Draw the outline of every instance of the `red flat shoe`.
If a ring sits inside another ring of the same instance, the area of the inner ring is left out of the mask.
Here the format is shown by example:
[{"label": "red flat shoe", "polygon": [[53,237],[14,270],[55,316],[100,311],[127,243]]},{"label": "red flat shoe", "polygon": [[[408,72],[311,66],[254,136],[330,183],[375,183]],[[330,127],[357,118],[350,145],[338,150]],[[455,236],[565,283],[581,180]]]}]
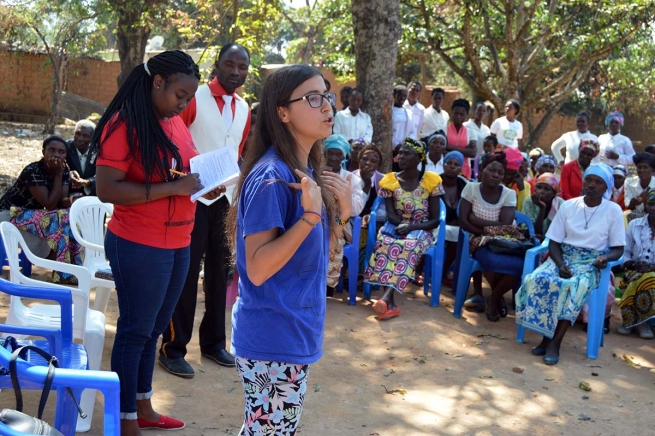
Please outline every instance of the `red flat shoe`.
[{"label": "red flat shoe", "polygon": [[401,314],[401,309],[399,308],[395,308],[397,309],[388,310],[383,313],[378,315],[378,320],[386,320],[391,318],[396,317]]},{"label": "red flat shoe", "polygon": [[372,306],[374,311],[379,314],[382,314],[388,311],[388,307],[386,302],[382,300],[377,300]]},{"label": "red flat shoe", "polygon": [[170,430],[180,430],[185,428],[185,423],[181,421],[164,415],[160,415],[159,421],[149,421],[142,419],[138,418],[137,421],[138,425],[141,430],[154,429],[169,431]]}]

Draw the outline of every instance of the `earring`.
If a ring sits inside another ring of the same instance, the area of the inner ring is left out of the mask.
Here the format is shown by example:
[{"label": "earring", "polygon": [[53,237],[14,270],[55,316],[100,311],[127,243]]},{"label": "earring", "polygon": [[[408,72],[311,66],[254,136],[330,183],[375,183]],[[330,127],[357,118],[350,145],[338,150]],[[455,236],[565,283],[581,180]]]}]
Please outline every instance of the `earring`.
[{"label": "earring", "polygon": [[158,90],[161,88],[158,86],[155,88]]}]

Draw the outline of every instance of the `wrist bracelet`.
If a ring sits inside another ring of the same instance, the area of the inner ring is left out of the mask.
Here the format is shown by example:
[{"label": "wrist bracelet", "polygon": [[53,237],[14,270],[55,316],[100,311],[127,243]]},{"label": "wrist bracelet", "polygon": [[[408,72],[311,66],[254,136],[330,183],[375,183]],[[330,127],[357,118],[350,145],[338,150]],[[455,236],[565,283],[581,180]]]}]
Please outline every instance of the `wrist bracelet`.
[{"label": "wrist bracelet", "polygon": [[299,219],[302,221],[310,225],[311,227],[315,227],[316,224],[314,224],[307,219],[303,216]]},{"label": "wrist bracelet", "polygon": [[305,214],[309,214],[314,215],[320,219],[322,222],[322,217],[319,213],[312,211],[306,210],[303,212],[303,216]]},{"label": "wrist bracelet", "polygon": [[335,222],[339,225],[343,227],[344,226],[346,226],[347,222],[343,220],[338,216],[335,217]]}]

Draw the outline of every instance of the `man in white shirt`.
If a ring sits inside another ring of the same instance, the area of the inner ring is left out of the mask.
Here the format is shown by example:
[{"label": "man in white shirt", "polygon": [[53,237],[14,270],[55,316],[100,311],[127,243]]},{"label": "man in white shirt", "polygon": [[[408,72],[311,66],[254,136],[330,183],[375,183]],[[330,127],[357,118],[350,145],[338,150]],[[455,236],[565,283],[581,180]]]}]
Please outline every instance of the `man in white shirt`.
[{"label": "man in white shirt", "polygon": [[66,160],[70,169],[71,183],[69,190],[69,194],[76,194],[80,196],[89,195],[95,195],[95,180],[96,166],[95,161],[97,156],[90,154],[89,147],[96,125],[92,122],[85,119],[77,122],[75,127],[74,138],[67,142],[67,156]]},{"label": "man in white shirt", "polygon": [[419,134],[419,138],[424,138],[440,130],[445,132],[450,116],[446,111],[441,109],[445,94],[445,91],[441,88],[436,88],[431,91],[432,105],[424,110],[424,119]]},{"label": "man in white shirt", "polygon": [[598,138],[600,149],[599,155],[602,162],[612,166],[619,165],[628,165],[632,163],[632,158],[635,154],[632,142],[629,138],[620,133],[622,127],[624,123],[624,117],[620,112],[614,111],[607,116],[605,123],[608,128],[609,133],[601,135]]},{"label": "man in white shirt", "polygon": [[392,122],[392,145],[394,149],[402,144],[406,137],[414,138],[416,135],[414,131],[413,115],[410,109],[406,108],[403,104],[406,100],[408,95],[408,91],[406,87],[402,85],[398,85],[394,87],[393,95],[394,101],[391,114]]},{"label": "man in white shirt", "polygon": [[337,113],[334,119],[333,133],[342,135],[348,140],[362,138],[368,143],[372,142],[373,130],[370,116],[360,110],[364,100],[362,91],[356,88],[351,91],[349,99],[349,106]]},{"label": "man in white shirt", "polygon": [[403,106],[412,112],[413,122],[414,126],[412,134],[412,139],[419,139],[418,137],[423,121],[425,108],[418,100],[422,91],[422,85],[418,82],[414,81],[409,83],[407,86],[408,90],[407,98]]},{"label": "man in white shirt", "polygon": [[467,129],[469,134],[469,140],[475,140],[477,149],[476,152],[476,156],[481,156],[484,152],[483,147],[484,139],[488,136],[490,136],[490,128],[483,123],[484,116],[486,117],[488,109],[484,102],[479,102],[476,106],[474,114],[474,118],[469,119],[464,125]]}]

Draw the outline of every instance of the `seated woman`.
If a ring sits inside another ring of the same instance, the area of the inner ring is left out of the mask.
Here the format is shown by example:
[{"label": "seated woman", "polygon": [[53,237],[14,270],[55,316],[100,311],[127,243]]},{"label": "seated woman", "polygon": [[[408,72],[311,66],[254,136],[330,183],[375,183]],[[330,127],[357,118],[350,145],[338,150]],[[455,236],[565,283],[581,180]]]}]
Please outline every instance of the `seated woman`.
[{"label": "seated woman", "polygon": [[625,205],[625,194],[624,183],[626,179],[627,175],[627,169],[622,165],[617,165],[613,167],[614,182],[614,186],[612,192],[611,201],[617,203],[622,209],[625,212],[627,209]]},{"label": "seated woman", "polygon": [[543,357],[544,363],[551,365],[558,363],[561,343],[567,330],[576,320],[590,292],[598,286],[600,278],[600,270],[606,267],[608,261],[619,259],[624,251],[625,235],[623,216],[619,206],[609,201],[613,184],[612,168],[604,164],[591,165],[584,173],[584,196],[567,201],[561,206],[546,235],[550,239],[549,248],[550,258],[525,278],[524,284],[516,295],[516,323],[543,334],[542,342],[531,353]]},{"label": "seated woman", "polygon": [[637,168],[637,175],[626,179],[624,185],[624,201],[625,207],[630,210],[627,214],[628,223],[633,219],[641,217],[645,215],[644,205],[646,201],[647,192],[651,189],[655,189],[655,177],[653,174],[655,167],[655,156],[649,153],[644,152],[634,155],[632,158]]},{"label": "seated woman", "polygon": [[[374,251],[370,259],[364,275],[365,282],[374,285],[380,285],[386,287],[383,297],[374,304],[373,308],[378,315],[378,320],[385,320],[399,315],[401,311],[394,302],[394,290],[402,293],[409,282],[415,278],[416,269],[424,254],[435,241],[432,231],[439,225],[439,197],[443,194],[440,177],[434,173],[424,171],[427,154],[427,146],[422,142],[407,137],[398,151],[398,161],[401,171],[397,173],[388,173],[380,182],[379,195],[385,198],[388,221],[378,234]],[[423,163],[422,171],[416,168],[419,162]]]},{"label": "seated woman", "polygon": [[457,244],[459,233],[459,219],[457,211],[462,193],[468,182],[461,174],[461,170],[465,157],[459,151],[451,151],[444,156],[444,170],[442,175],[441,173],[443,192],[444,190],[443,199],[446,210],[446,252],[443,273],[444,282],[449,285],[452,285],[452,280],[446,278],[449,269],[455,261]]},{"label": "seated woman", "polygon": [[[505,169],[507,165],[506,152],[513,149],[508,148],[503,151],[497,151],[483,155],[480,161],[480,182],[469,182],[463,191],[460,206],[460,226],[472,234],[473,256],[482,266],[484,275],[492,290],[487,306],[486,315],[489,321],[496,322],[507,315],[508,308],[503,295],[519,283],[523,268],[523,260],[521,256],[493,253],[486,244],[479,247],[481,236],[494,234],[495,231],[511,227],[515,217],[516,201],[516,193],[500,183],[505,179]],[[481,288],[474,287],[474,296],[465,303],[465,307],[480,306],[485,307]]]},{"label": "seated woman", "polygon": [[529,183],[531,187],[531,192],[534,192],[537,178],[542,174],[546,173],[550,173],[554,174],[557,167],[557,165],[554,157],[550,155],[542,155],[537,161],[535,165],[536,172],[535,176],[529,179]]},{"label": "seated woman", "polygon": [[444,133],[439,131],[426,138],[420,139],[428,145],[428,154],[425,169],[425,171],[430,171],[440,175],[443,172],[444,164],[443,158],[446,153],[447,139]]},{"label": "seated woman", "polygon": [[617,329],[618,334],[630,335],[635,326],[642,339],[653,339],[654,335],[649,326],[650,320],[655,319],[655,190],[649,190],[646,201],[646,216],[635,219],[628,225],[623,267],[625,271],[622,283],[623,292],[620,304],[622,319],[622,325]]},{"label": "seated woman", "polygon": [[359,169],[359,157],[362,149],[368,145],[365,140],[361,138],[357,138],[349,141],[350,146],[350,150],[349,155],[347,159],[343,160],[341,164],[342,168],[350,172],[354,172]]},{"label": "seated woman", "polygon": [[515,192],[517,197],[516,211],[522,212],[523,201],[531,196],[531,188],[530,186],[519,171],[524,161],[524,159],[519,149],[508,148],[505,149],[507,165],[505,170],[503,184]]},{"label": "seated woman", "polygon": [[567,200],[578,197],[582,195],[583,181],[582,175],[589,166],[591,162],[599,153],[599,146],[596,141],[589,139],[585,139],[580,142],[578,155],[577,159],[566,164],[562,167],[561,176],[562,199]]},{"label": "seated woman", "polygon": [[494,136],[490,135],[485,138],[483,142],[483,154],[475,158],[474,163],[474,168],[473,173],[474,171],[475,180],[479,181],[480,177],[479,162],[482,155],[495,151],[498,147],[498,139]]},{"label": "seated woman", "polygon": [[545,153],[542,149],[537,147],[530,150],[529,155],[530,161],[529,178],[535,178],[537,173],[537,168],[536,166],[539,158],[545,154]]},{"label": "seated woman", "polygon": [[[382,154],[379,148],[373,145],[368,145],[360,151],[358,162],[361,167],[353,172],[362,179],[363,183],[362,191],[368,198],[360,215],[362,218],[362,228],[360,234],[360,266],[358,270],[364,272],[366,260],[366,246],[368,234],[370,215],[373,204],[377,198],[377,193],[380,188],[379,184],[384,175],[378,171],[383,162]],[[372,231],[377,232],[387,220],[386,213],[385,203],[383,202],[376,212],[376,221],[373,225]]]},{"label": "seated woman", "polygon": [[557,195],[560,194],[560,182],[556,175],[550,172],[546,172],[539,175],[535,180],[535,187],[534,192],[530,197],[525,199],[523,205],[523,212],[533,223],[536,237],[543,241],[545,233],[546,233],[559,208],[565,201]]},{"label": "seated woman", "polygon": [[[360,214],[369,196],[363,193],[364,182],[359,177],[341,167],[342,162],[350,152],[350,145],[343,135],[333,134],[323,141],[324,162],[326,167],[323,172],[327,184],[330,185],[330,173],[335,173],[344,179],[349,180],[351,189],[352,207],[352,216],[356,216]],[[337,285],[341,274],[343,255],[343,245],[352,237],[352,228],[347,226],[344,230],[344,235],[336,240],[331,240],[330,247],[330,258],[328,266],[327,287],[326,291],[328,296],[332,296]]]},{"label": "seated woman", "polygon": [[[76,197],[69,196],[70,172],[66,162],[67,145],[65,140],[57,136],[50,136],[44,140],[42,151],[44,158],[25,167],[14,184],[0,200],[0,220],[12,222],[26,238],[30,250],[34,249],[35,254],[62,262],[81,265],[83,261],[83,248],[74,240],[69,223],[69,208]],[[69,274],[53,272],[53,282],[57,283],[76,284],[75,278]],[[42,241],[46,241],[46,247]]]}]

